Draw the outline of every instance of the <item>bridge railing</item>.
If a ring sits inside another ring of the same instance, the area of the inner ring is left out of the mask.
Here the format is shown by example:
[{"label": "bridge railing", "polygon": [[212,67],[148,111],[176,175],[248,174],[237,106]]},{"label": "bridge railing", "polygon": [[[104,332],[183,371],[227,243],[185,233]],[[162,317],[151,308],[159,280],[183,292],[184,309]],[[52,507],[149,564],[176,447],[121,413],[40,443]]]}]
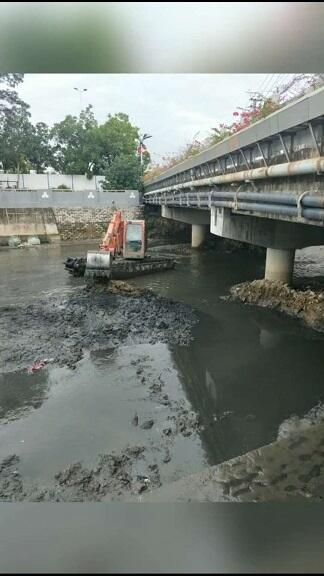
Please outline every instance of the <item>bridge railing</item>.
[{"label": "bridge railing", "polygon": [[272,218],[297,221],[301,223],[312,224],[319,226],[324,226],[324,192],[313,193],[312,191],[295,194],[289,191],[285,192],[281,191],[275,192],[253,192],[222,190],[220,191],[200,192],[178,192],[170,193],[164,192],[154,193],[144,196],[144,203],[148,204],[174,207],[181,208],[192,208],[204,210],[209,210],[213,207],[230,209],[234,213],[238,213],[254,215],[260,215]]}]

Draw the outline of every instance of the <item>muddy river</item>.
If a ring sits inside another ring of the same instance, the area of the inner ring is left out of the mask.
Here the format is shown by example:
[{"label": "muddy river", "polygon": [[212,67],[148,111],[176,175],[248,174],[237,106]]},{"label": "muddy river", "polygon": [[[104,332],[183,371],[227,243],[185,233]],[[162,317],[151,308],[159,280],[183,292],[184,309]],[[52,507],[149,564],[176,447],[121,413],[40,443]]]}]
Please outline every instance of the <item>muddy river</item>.
[{"label": "muddy river", "polygon": [[[180,339],[152,337],[143,341],[130,337],[131,323],[120,344],[111,344],[111,337],[105,349],[103,334],[99,346],[84,345],[82,354],[74,366],[54,361],[47,333],[38,330],[39,354],[21,350],[24,321],[6,326],[11,335],[1,334],[0,361],[0,462],[15,456],[10,462],[11,472],[23,479],[25,488],[36,486],[47,487],[57,478],[66,499],[79,499],[79,491],[73,491],[73,485],[89,482],[91,500],[98,486],[85,471],[98,470],[105,465],[121,469],[120,477],[125,484],[135,468],[140,493],[147,483],[159,486],[274,441],[281,423],[294,414],[301,417],[324,398],[323,378],[324,372],[324,335],[304,326],[300,321],[269,310],[248,307],[222,299],[232,285],[263,276],[264,260],[263,255],[245,250],[229,253],[219,250],[178,253],[176,270],[131,280],[134,286],[151,289],[153,293],[188,306],[194,317],[191,327],[192,338],[179,345]],[[78,256],[93,248],[93,244],[62,245],[0,250],[0,308],[3,316],[11,309],[35,311],[32,321],[37,329],[37,304],[40,299],[61,309],[63,326],[66,300],[83,288],[83,279],[73,279],[64,269],[62,262],[68,255]],[[306,276],[321,281],[324,268],[324,248],[313,248],[297,252],[295,275],[297,281]],[[28,366],[45,358],[49,361],[44,368],[32,374],[27,373]],[[112,490],[117,495],[124,495],[120,487],[108,486],[98,499],[109,499]],[[146,315],[158,305],[149,299],[142,305]],[[71,331],[62,335],[62,347],[77,335]],[[128,308],[127,315],[132,314],[137,328],[141,316]],[[177,434],[173,427],[181,418],[186,422]],[[113,300],[115,318],[118,313],[118,300]],[[109,454],[109,462],[101,460],[103,454]],[[145,451],[146,457],[140,458],[141,451]],[[49,329],[54,321],[48,318]],[[172,309],[167,324],[172,321]]]}]

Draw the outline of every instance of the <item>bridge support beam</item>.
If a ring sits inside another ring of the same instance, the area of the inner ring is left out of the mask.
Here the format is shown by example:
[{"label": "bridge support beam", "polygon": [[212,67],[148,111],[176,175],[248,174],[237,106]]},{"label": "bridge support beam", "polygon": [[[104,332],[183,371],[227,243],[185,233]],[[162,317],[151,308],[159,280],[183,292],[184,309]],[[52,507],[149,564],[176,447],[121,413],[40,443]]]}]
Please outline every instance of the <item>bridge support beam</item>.
[{"label": "bridge support beam", "polygon": [[279,281],[290,284],[292,281],[293,269],[294,265],[295,249],[284,250],[286,249],[279,249],[267,248],[266,258],[265,273],[265,279],[270,280]]},{"label": "bridge support beam", "polygon": [[192,248],[200,248],[204,241],[205,241],[207,229],[206,225],[196,224],[192,224],[191,244]]}]

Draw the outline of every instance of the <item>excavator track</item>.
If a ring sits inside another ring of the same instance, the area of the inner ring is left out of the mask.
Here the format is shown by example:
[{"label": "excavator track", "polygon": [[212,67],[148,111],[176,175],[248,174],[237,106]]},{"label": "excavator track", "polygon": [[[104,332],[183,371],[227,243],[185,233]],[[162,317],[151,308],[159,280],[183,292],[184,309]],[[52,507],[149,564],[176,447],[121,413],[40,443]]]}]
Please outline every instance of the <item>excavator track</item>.
[{"label": "excavator track", "polygon": [[[168,270],[175,268],[175,261],[173,258],[163,257],[155,257],[147,256],[143,259],[139,260],[129,260],[122,258],[117,258],[112,261],[110,272],[110,279],[121,280],[141,275]],[[69,257],[64,263],[65,269],[75,277],[81,277],[85,275],[87,258],[83,257]]]}]

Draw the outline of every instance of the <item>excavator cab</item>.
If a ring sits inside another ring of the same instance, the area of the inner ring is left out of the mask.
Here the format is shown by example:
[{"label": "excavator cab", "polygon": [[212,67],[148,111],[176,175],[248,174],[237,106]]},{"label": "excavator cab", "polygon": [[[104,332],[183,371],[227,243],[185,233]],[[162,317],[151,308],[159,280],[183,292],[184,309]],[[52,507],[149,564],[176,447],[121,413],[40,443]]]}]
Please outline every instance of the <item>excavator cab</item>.
[{"label": "excavator cab", "polygon": [[124,224],[123,254],[124,259],[143,259],[145,256],[145,220],[137,220],[135,221],[125,221]]}]

